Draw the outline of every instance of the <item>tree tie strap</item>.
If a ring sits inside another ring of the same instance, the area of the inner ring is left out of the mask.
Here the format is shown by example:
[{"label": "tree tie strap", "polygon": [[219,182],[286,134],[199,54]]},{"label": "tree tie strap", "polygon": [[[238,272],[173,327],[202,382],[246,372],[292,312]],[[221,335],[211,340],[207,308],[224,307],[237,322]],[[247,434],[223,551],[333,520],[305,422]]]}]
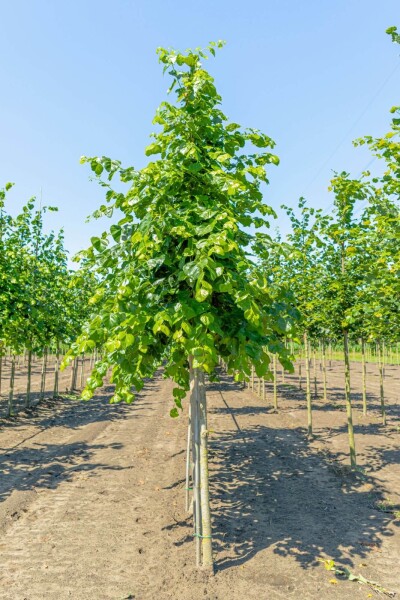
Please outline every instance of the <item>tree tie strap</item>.
[{"label": "tree tie strap", "polygon": [[193,533],[193,537],[197,537],[203,539],[212,539],[212,536],[211,535],[205,536],[202,535],[197,533]]}]

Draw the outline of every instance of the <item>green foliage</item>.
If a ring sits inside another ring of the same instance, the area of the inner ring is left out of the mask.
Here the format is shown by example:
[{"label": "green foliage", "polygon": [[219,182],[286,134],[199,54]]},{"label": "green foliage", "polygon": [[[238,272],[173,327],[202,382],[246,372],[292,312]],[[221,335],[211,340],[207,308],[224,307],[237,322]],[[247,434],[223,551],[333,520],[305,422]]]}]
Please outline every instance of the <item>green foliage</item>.
[{"label": "green foliage", "polygon": [[387,34],[391,36],[393,44],[394,43],[399,43],[400,45],[400,35],[397,31],[397,27],[393,26],[391,27],[389,27],[386,31]]},{"label": "green foliage", "polygon": [[88,313],[88,300],[92,293],[93,277],[86,275],[86,286],[75,284],[81,276],[70,271],[67,267],[67,254],[64,248],[63,232],[57,235],[53,233],[45,234],[43,228],[43,217],[47,210],[56,210],[51,207],[37,209],[33,198],[24,206],[21,213],[13,219],[6,211],[5,203],[7,191],[12,187],[8,183],[0,193],[0,254],[2,258],[0,265],[0,347],[8,347],[14,353],[20,353],[25,349],[41,354],[46,346],[69,343],[76,337],[78,328]]},{"label": "green foliage", "polygon": [[[116,386],[114,401],[133,400],[131,389],[141,390],[144,378],[151,377],[159,366],[164,364],[164,374],[178,384],[173,398],[178,409],[189,385],[188,357],[193,356],[193,366],[213,375],[219,356],[223,357],[230,371],[240,380],[248,376],[253,363],[259,376],[269,372],[269,351],[277,352],[286,368],[292,368],[280,337],[291,330],[293,318],[286,309],[286,295],[281,291],[271,292],[268,277],[257,270],[249,255],[257,240],[244,229],[269,224],[265,217],[274,214],[271,208],[263,203],[260,185],[268,182],[265,166],[278,164],[278,159],[272,152],[274,141],[256,129],[242,129],[237,123],[230,123],[220,109],[221,100],[211,76],[202,66],[202,61],[223,44],[219,42],[210,44],[206,50],[188,50],[185,54],[158,48],[159,59],[172,79],[170,89],[176,96],[176,102],[163,102],[157,111],[153,122],[161,128],[146,149],[146,156],[156,157],[138,172],[133,167],[123,168],[119,162],[105,157],[83,158],[81,162],[87,162],[106,190],[107,207],[101,207],[94,216],[108,214],[108,208],[122,210],[124,217],[100,237],[92,239],[92,245],[84,254],[88,263],[96,269],[101,282],[92,300],[96,315],[84,330],[69,354],[67,362],[80,353],[87,343],[101,345],[104,358],[96,365],[84,394],[86,398],[91,396],[112,366],[112,380]],[[117,192],[110,185],[115,176],[130,186],[126,193]]]}]

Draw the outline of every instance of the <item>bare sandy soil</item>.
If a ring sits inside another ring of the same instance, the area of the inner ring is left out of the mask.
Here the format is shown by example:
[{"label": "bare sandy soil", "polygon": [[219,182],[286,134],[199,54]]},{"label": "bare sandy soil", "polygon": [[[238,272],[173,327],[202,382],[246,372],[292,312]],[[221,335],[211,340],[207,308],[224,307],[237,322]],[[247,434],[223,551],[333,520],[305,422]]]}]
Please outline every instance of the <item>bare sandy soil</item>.
[{"label": "bare sandy soil", "polygon": [[134,406],[107,404],[112,389],[106,387],[90,404],[66,398],[42,403],[33,412],[3,423],[0,429],[0,526],[1,598],[7,600],[120,600],[174,599],[239,600],[245,599],[357,600],[376,596],[368,586],[336,577],[317,560],[327,557],[393,592],[400,592],[400,522],[393,513],[400,508],[399,367],[386,370],[388,425],[381,427],[375,385],[377,376],[370,374],[370,415],[361,417],[358,373],[353,374],[358,461],[366,470],[355,474],[348,473],[346,418],[343,405],[341,364],[331,365],[329,402],[315,399],[314,421],[316,436],[310,443],[305,436],[304,392],[297,389],[296,377],[285,375],[285,384],[279,384],[279,413],[272,412],[270,383],[265,401],[223,376],[221,383],[209,385],[211,487],[216,574],[210,578],[194,569],[194,548],[191,522],[184,510],[185,415],[173,421],[170,416],[172,382],[157,378],[147,384]]}]

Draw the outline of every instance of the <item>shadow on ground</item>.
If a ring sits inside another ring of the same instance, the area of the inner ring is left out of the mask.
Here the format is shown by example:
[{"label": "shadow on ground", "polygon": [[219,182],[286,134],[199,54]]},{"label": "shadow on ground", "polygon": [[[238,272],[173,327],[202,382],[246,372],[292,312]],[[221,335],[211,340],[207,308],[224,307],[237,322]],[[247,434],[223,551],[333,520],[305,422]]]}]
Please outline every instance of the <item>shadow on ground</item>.
[{"label": "shadow on ground", "polygon": [[[45,400],[37,405],[34,409],[10,419],[6,419],[1,423],[0,438],[1,444],[1,431],[11,427],[28,425],[26,431],[32,433],[13,446],[1,448],[0,459],[0,503],[16,491],[27,491],[39,488],[57,488],[60,483],[69,479],[79,471],[84,471],[91,476],[101,476],[101,471],[120,469],[120,467],[92,462],[93,454],[106,446],[80,439],[80,431],[85,425],[107,423],[125,419],[134,412],[136,414],[149,409],[149,403],[139,393],[134,404],[109,404],[109,399],[113,391],[112,385],[102,388],[97,396],[90,401],[81,401],[77,395],[75,399],[61,397],[53,400]],[[64,442],[42,443],[33,439],[49,428],[55,431],[59,428],[70,430],[77,430],[76,440],[65,440],[64,434]],[[159,389],[159,381],[146,381],[145,390],[155,392]],[[121,444],[112,443],[106,447],[117,451],[121,449]],[[37,427],[28,429],[33,424]]]},{"label": "shadow on ground", "polygon": [[[269,548],[278,556],[291,557],[305,569],[315,566],[321,557],[330,557],[340,564],[353,568],[356,562],[381,548],[383,537],[394,535],[389,525],[394,522],[392,514],[385,513],[377,508],[386,496],[386,491],[381,481],[370,474],[351,472],[338,461],[341,455],[319,451],[306,440],[303,428],[294,429],[264,425],[269,422],[261,416],[271,407],[259,407],[260,400],[249,406],[235,406],[224,392],[231,389],[241,390],[240,384],[232,384],[227,377],[221,376],[221,382],[210,385],[208,390],[221,393],[222,406],[218,401],[218,407],[211,410],[214,415],[231,414],[234,430],[220,433],[210,439],[210,466],[214,548],[217,557],[216,568],[221,571],[249,562],[260,551]],[[384,447],[376,456],[376,466],[399,461],[399,451]],[[186,529],[188,525],[188,519],[171,524],[168,528]],[[193,539],[186,533],[176,544],[180,546]],[[370,434],[375,432],[377,425],[371,425]]]}]

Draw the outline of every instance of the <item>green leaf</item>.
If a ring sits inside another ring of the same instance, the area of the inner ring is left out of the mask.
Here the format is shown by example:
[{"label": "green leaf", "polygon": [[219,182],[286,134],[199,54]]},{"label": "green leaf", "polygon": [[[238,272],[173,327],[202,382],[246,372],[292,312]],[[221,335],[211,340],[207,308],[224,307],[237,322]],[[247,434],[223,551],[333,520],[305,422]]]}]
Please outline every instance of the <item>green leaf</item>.
[{"label": "green leaf", "polygon": [[199,264],[193,261],[186,263],[183,267],[183,272],[187,275],[188,279],[192,282],[196,281],[199,278],[203,271]]},{"label": "green leaf", "polygon": [[207,281],[203,280],[196,286],[195,299],[199,302],[204,302],[212,293],[212,287]]},{"label": "green leaf", "polygon": [[160,145],[156,143],[153,143],[146,147],[145,152],[146,156],[148,156],[161,153],[162,149]]}]

